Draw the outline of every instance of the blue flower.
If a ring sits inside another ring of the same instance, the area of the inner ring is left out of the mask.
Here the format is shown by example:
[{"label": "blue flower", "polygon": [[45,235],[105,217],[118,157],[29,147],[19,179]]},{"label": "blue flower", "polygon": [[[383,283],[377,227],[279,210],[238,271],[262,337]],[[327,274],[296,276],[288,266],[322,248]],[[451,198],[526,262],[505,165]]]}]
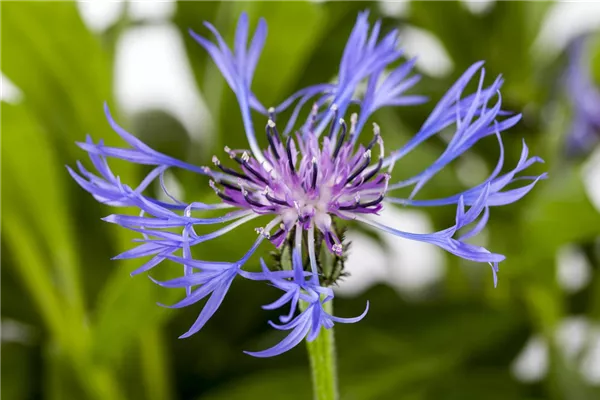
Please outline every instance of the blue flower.
[{"label": "blue flower", "polygon": [[590,55],[586,48],[590,38],[585,35],[576,38],[569,47],[569,64],[566,71],[565,80],[568,96],[573,108],[573,116],[570,131],[567,137],[566,150],[568,156],[575,156],[587,154],[600,140],[600,89],[594,84],[590,68]]},{"label": "blue flower", "polygon": [[[191,165],[153,150],[118,125],[105,107],[106,116],[113,130],[129,144],[129,148],[108,147],[89,138],[78,145],[88,153],[98,176],[78,162],[78,171],[68,168],[75,181],[100,202],[112,206],[139,209],[139,215],[114,214],[103,219],[141,234],[136,246],[114,258],[151,258],[131,274],[148,271],[167,259],[183,265],[183,276],[164,282],[152,280],[165,288],[186,288],[185,298],[170,307],[186,307],[208,298],[195,323],[182,337],[188,337],[202,328],[218,309],[236,277],[267,283],[282,291],[281,297],[263,308],[285,310],[273,328],[291,331],[280,343],[267,350],[247,353],[257,357],[275,356],[291,349],[304,339],[314,340],[322,328],[329,329],[336,323],[355,323],[365,316],[368,308],[357,318],[341,318],[328,314],[325,307],[334,297],[331,280],[320,261],[320,254],[329,252],[331,261],[347,256],[342,237],[335,224],[336,219],[353,220],[403,238],[430,243],[466,260],[490,264],[496,285],[498,265],[505,257],[467,241],[486,226],[493,207],[511,204],[524,196],[546,175],[520,176],[522,172],[542,159],[531,157],[525,144],[519,161],[514,168],[504,173],[504,151],[502,133],[517,124],[521,116],[502,110],[501,76],[486,87],[483,62],[477,62],[467,69],[439,101],[414,137],[399,149],[386,153],[380,127],[375,123],[366,144],[358,144],[363,129],[374,112],[383,107],[416,105],[426,101],[426,97],[408,93],[421,77],[411,74],[415,60],[402,61],[396,30],[380,37],[381,22],[369,25],[367,11],[358,16],[345,48],[335,83],[321,83],[299,90],[277,106],[266,109],[251,91],[251,83],[266,37],[266,23],[261,19],[248,46],[248,17],[243,13],[238,23],[232,52],[213,25],[205,24],[216,38],[216,44],[194,32],[192,36],[209,54],[236,95],[250,150],[234,150],[226,147],[227,164],[214,155],[214,168]],[[415,199],[420,189],[439,172],[479,141],[490,136],[495,137],[499,145],[499,160],[492,174],[478,185],[454,195],[438,199]],[[383,205],[392,203],[414,206],[456,206],[455,224],[438,232],[415,234],[389,225],[378,217]],[[193,258],[191,249],[246,224],[262,215],[272,218],[265,226],[255,228],[259,236],[243,257],[236,261],[206,261]],[[204,176],[221,201],[214,204],[186,203],[169,194],[163,182],[164,173],[170,168],[181,168]],[[392,183],[391,174],[396,163],[417,146],[443,131],[453,132],[445,151],[428,167],[410,179]],[[290,251],[290,266],[270,267],[261,259],[262,272],[250,272],[243,268],[264,241],[283,251]],[[138,186],[133,187],[121,182],[108,165],[108,157],[155,167]],[[267,148],[259,148],[251,110],[266,116]],[[157,179],[169,201],[159,201],[145,194],[147,187]],[[276,115],[290,108],[292,113],[281,133],[275,121]],[[200,225],[220,225],[213,232],[199,236],[194,229]],[[391,191],[412,186],[412,194],[407,198],[393,197]],[[309,101],[313,105],[306,120],[298,121],[300,113]],[[478,75],[478,84],[474,93],[464,94],[465,88]],[[344,119],[351,105],[361,110],[349,116],[349,123]],[[221,216],[201,216],[208,211],[222,210]]]}]

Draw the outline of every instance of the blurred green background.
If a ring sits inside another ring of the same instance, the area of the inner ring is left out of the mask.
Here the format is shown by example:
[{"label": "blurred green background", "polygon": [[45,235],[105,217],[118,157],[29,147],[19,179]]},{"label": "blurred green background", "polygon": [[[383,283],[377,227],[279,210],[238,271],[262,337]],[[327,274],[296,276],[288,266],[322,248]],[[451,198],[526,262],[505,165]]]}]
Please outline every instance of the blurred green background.
[{"label": "blurred green background", "polygon": [[[207,35],[201,21],[211,21],[230,41],[240,11],[248,11],[254,24],[260,15],[266,18],[270,31],[252,88],[266,107],[304,86],[333,79],[346,40],[359,11],[370,7],[373,21],[382,16],[385,31],[399,27],[409,52],[423,57],[417,67],[425,77],[415,91],[433,99],[425,106],[382,110],[376,114],[389,150],[402,144],[417,130],[434,103],[468,64],[484,58],[490,78],[502,72],[507,80],[502,94],[507,109],[524,111],[523,122],[506,134],[507,166],[516,165],[523,137],[533,153],[542,156],[547,164],[534,167],[536,175],[547,170],[552,178],[542,182],[520,203],[494,210],[484,240],[489,248],[507,255],[494,290],[488,266],[470,264],[445,254],[437,261],[441,275],[412,290],[382,278],[357,290],[346,289],[336,301],[336,315],[357,316],[368,298],[372,306],[365,321],[336,329],[342,399],[600,399],[600,212],[591,199],[600,185],[598,156],[564,157],[564,143],[572,111],[559,81],[566,61],[564,26],[582,25],[578,17],[554,26],[567,15],[565,6],[546,2],[489,2],[479,7],[459,2],[405,2],[398,4],[359,2],[169,2],[164,14],[142,11],[144,5],[120,2],[104,24],[85,5],[68,2],[1,2],[2,140],[2,394],[5,399],[307,399],[312,395],[305,346],[273,359],[254,359],[241,352],[271,346],[279,336],[265,322],[274,316],[259,307],[276,297],[272,289],[239,280],[234,284],[220,310],[200,333],[187,340],[176,339],[194,320],[201,306],[166,311],[155,302],[173,302],[184,293],[157,287],[143,276],[129,277],[140,261],[109,261],[111,257],[131,247],[132,233],[99,220],[114,211],[97,203],[70,179],[64,166],[88,160],[74,142],[83,140],[87,132],[113,145],[122,144],[103,118],[102,103],[108,100],[122,125],[159,151],[202,165],[225,145],[244,148],[245,140],[235,98],[204,51],[186,35],[188,27]],[[462,190],[496,165],[498,149],[494,139],[484,141],[423,189],[422,198],[439,197]],[[232,259],[249,247],[253,233],[250,228],[231,234],[198,250],[205,260]],[[213,198],[204,178],[175,170],[169,181],[185,200]],[[399,178],[419,171],[443,149],[443,139],[431,139],[395,168]],[[355,237],[371,241],[377,256],[386,260],[383,270],[412,271],[377,234],[366,231]],[[156,61],[176,65],[173,73],[154,77],[129,44],[143,42]],[[454,208],[425,209],[418,214],[434,229],[446,228],[454,218]],[[136,184],[147,169],[114,161],[114,169],[126,183]],[[186,85],[174,86],[170,97],[154,88],[161,82],[164,89],[178,73],[187,74]],[[122,76],[136,62],[130,77],[140,77],[137,89],[150,88],[136,97]],[[600,42],[595,39],[591,69],[600,83]],[[158,53],[163,49],[180,50],[180,58]],[[170,266],[160,266],[152,276],[161,277]],[[350,254],[363,261],[372,255]]]}]

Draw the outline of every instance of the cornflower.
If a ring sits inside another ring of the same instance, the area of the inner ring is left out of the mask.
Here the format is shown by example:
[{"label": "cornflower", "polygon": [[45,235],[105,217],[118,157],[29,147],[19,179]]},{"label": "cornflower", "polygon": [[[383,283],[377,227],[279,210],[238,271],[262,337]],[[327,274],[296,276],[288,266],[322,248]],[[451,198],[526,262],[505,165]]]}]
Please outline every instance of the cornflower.
[{"label": "cornflower", "polygon": [[[273,328],[290,332],[281,342],[266,350],[247,353],[259,357],[276,356],[291,349],[304,339],[315,340],[322,328],[329,329],[336,323],[353,323],[363,319],[369,307],[357,318],[339,318],[326,312],[326,304],[334,298],[332,286],[343,273],[343,260],[349,255],[338,221],[355,221],[399,237],[429,243],[466,260],[490,264],[496,286],[498,265],[506,257],[466,241],[485,228],[492,207],[513,203],[528,193],[545,174],[534,176],[516,176],[541,159],[529,156],[525,142],[518,165],[503,174],[504,154],[501,133],[516,125],[522,116],[503,111],[500,90],[504,80],[499,76],[488,86],[484,86],[485,71],[482,62],[477,62],[466,70],[442,97],[416,134],[400,148],[387,153],[379,126],[373,122],[371,132],[364,128],[372,114],[383,107],[416,105],[426,102],[426,97],[407,93],[421,78],[411,74],[415,60],[403,61],[396,29],[382,37],[380,20],[370,26],[367,12],[361,12],[345,47],[335,82],[318,84],[299,90],[276,107],[265,108],[251,90],[251,83],[267,34],[267,23],[261,18],[248,45],[249,21],[245,13],[239,18],[232,51],[212,24],[204,23],[216,39],[216,44],[190,30],[191,36],[208,52],[237,98],[249,149],[224,149],[224,157],[213,156],[213,167],[192,165],[155,151],[119,126],[105,106],[106,116],[111,127],[131,147],[123,148],[110,147],[88,138],[78,145],[87,152],[98,174],[90,173],[78,162],[79,173],[69,168],[72,177],[101,203],[117,207],[135,207],[141,211],[138,216],[114,214],[103,219],[142,234],[139,245],[115,257],[119,259],[151,257],[131,275],[148,271],[167,259],[183,265],[183,276],[166,281],[153,281],[166,288],[186,288],[185,298],[170,307],[186,307],[208,298],[197,319],[182,337],[189,337],[201,329],[220,306],[234,279],[239,277],[267,283],[283,292],[281,297],[263,308],[271,310],[286,308]],[[491,175],[477,186],[448,197],[424,200],[414,199],[421,188],[440,171],[479,141],[488,136],[496,137],[499,145],[499,160]],[[389,203],[410,206],[456,206],[455,223],[446,229],[426,234],[403,231],[378,218],[379,211]],[[269,216],[269,223],[256,228],[257,238],[242,258],[234,261],[206,261],[193,258],[191,248],[223,235],[262,216]],[[215,204],[185,203],[168,193],[162,176],[170,168],[180,168],[204,176],[221,201]],[[397,182],[390,180],[394,165],[419,145],[442,131],[454,132],[445,150],[430,166],[412,178]],[[109,167],[107,157],[155,167],[136,188],[122,183]],[[279,263],[270,267],[261,259],[262,270],[258,272],[243,269],[264,240],[280,250]],[[264,116],[267,148],[259,147],[251,111]],[[171,202],[164,202],[143,194],[156,179]],[[194,228],[206,224],[220,226],[215,231],[200,236]],[[410,197],[392,197],[390,192],[412,186]],[[287,109],[291,115],[281,130],[275,118]],[[477,82],[476,92],[464,95],[465,88],[474,78]],[[201,217],[204,211],[224,210],[219,217]],[[305,118],[299,116],[307,103],[312,105]],[[345,119],[351,106],[360,110]],[[360,135],[367,136],[364,144],[359,143]],[[365,83],[367,88],[360,94],[359,87]]]}]

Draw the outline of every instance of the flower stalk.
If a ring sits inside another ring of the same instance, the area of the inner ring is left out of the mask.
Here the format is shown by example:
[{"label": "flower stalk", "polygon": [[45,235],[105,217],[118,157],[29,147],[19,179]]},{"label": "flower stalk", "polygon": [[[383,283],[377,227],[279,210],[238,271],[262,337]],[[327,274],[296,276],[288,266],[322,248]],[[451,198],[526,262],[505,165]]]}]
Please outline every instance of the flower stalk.
[{"label": "flower stalk", "polygon": [[[336,400],[339,398],[337,378],[337,364],[334,331],[333,327],[329,329],[323,329],[314,341],[310,342],[306,341],[310,364],[313,391],[314,400]],[[324,304],[325,312],[331,315],[333,310],[332,303],[334,302],[330,301]],[[307,306],[303,302],[302,309]]]}]

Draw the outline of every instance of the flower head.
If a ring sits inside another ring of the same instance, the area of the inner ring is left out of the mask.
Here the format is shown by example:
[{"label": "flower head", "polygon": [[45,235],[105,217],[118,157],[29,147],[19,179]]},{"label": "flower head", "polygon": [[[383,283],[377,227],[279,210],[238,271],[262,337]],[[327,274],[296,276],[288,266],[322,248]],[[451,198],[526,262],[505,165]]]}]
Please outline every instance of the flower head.
[{"label": "flower head", "polygon": [[600,141],[600,88],[594,84],[589,65],[590,61],[590,55],[586,48],[590,39],[586,35],[577,37],[569,46],[569,64],[566,71],[565,80],[568,96],[573,108],[573,117],[569,134],[567,137],[566,150],[568,156],[575,156],[588,153],[591,148]]},{"label": "flower head", "polygon": [[[192,36],[210,55],[238,100],[250,150],[225,148],[223,157],[213,156],[213,168],[195,166],[154,151],[118,125],[105,107],[110,126],[131,146],[127,148],[109,147],[88,137],[80,147],[88,153],[99,175],[91,173],[78,163],[79,173],[69,168],[72,177],[99,201],[111,206],[138,208],[139,215],[110,214],[105,220],[140,233],[137,246],[115,258],[151,257],[132,274],[148,271],[167,259],[183,265],[183,276],[167,281],[153,281],[166,288],[186,288],[186,296],[171,308],[185,307],[209,297],[195,324],[181,337],[187,337],[200,330],[220,305],[236,277],[267,282],[284,293],[264,309],[287,309],[273,328],[291,331],[280,343],[267,350],[247,353],[259,357],[275,356],[291,349],[304,339],[314,340],[322,328],[329,329],[336,323],[353,323],[363,318],[368,310],[356,318],[341,318],[326,313],[325,306],[335,297],[331,286],[340,275],[348,249],[336,220],[356,221],[403,238],[430,243],[464,259],[491,264],[495,285],[499,264],[505,257],[466,241],[485,228],[492,207],[510,204],[524,196],[545,174],[538,176],[516,176],[541,159],[530,156],[524,143],[520,161],[513,169],[503,173],[504,153],[501,134],[519,121],[520,117],[502,110],[500,91],[503,81],[499,76],[490,86],[484,87],[485,72],[480,61],[468,68],[437,104],[414,137],[401,148],[387,153],[380,127],[374,122],[371,129],[364,129],[371,115],[382,107],[422,104],[426,99],[421,95],[405,94],[420,78],[410,74],[415,60],[402,61],[397,32],[393,31],[380,38],[380,21],[370,27],[366,11],[358,16],[343,54],[336,82],[314,85],[300,90],[277,106],[266,109],[251,92],[251,82],[266,36],[266,23],[261,19],[248,47],[248,16],[242,13],[237,27],[233,53],[213,26],[205,23],[216,39],[216,44],[192,31]],[[440,171],[480,140],[489,136],[497,138],[500,152],[498,164],[490,176],[477,186],[445,198],[422,200],[415,198],[422,187]],[[381,209],[391,203],[413,206],[456,206],[455,224],[447,229],[427,234],[410,233],[377,218]],[[261,216],[271,217],[267,225],[256,227],[257,239],[243,257],[236,261],[205,261],[192,258],[192,247],[221,236]],[[168,168],[182,168],[204,176],[221,201],[215,204],[185,203],[169,194],[163,183],[163,175]],[[394,166],[413,149],[444,129],[454,132],[444,152],[426,169],[408,180],[393,182],[391,176]],[[155,167],[135,189],[122,183],[109,167],[107,157]],[[282,253],[287,252],[291,261],[270,267],[261,259],[262,272],[252,272],[243,268],[265,239]],[[264,115],[267,148],[260,149],[251,110]],[[156,200],[143,192],[157,178],[170,202]],[[276,115],[292,106],[291,115],[281,131],[276,122]],[[390,192],[403,187],[413,187],[409,198],[392,197]],[[211,233],[200,235],[194,229],[200,225],[221,225]],[[305,121],[299,121],[300,112],[309,101],[313,104]],[[464,94],[465,87],[479,75],[475,93]],[[208,210],[224,210],[222,215],[208,218],[201,215]],[[346,115],[350,106],[358,106],[359,112]],[[360,96],[358,88],[364,82],[367,88]],[[530,182],[515,188],[513,182]],[[359,142],[361,134],[366,137],[363,145]]]}]

